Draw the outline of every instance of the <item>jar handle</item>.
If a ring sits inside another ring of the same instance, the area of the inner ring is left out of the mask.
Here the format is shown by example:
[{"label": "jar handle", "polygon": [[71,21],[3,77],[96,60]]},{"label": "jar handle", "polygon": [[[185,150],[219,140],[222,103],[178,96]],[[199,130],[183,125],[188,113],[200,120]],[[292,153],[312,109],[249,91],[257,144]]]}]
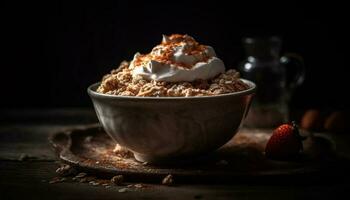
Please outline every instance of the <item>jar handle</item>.
[{"label": "jar handle", "polygon": [[287,84],[288,88],[293,90],[294,89],[298,86],[299,86],[304,82],[305,78],[305,66],[303,57],[295,53],[287,53],[283,56],[282,56],[280,60],[282,64],[286,65],[287,80]]}]

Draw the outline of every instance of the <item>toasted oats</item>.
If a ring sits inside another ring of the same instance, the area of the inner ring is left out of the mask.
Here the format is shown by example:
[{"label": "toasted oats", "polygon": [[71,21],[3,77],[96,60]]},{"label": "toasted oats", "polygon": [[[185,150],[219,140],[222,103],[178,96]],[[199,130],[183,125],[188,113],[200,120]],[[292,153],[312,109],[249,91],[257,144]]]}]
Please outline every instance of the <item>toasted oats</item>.
[{"label": "toasted oats", "polygon": [[96,92],[113,95],[129,96],[152,97],[180,97],[203,96],[210,96],[217,95],[245,90],[249,88],[249,86],[239,79],[239,73],[233,69],[229,70],[224,73],[219,75],[211,80],[198,80],[191,82],[182,82],[170,83],[162,81],[146,80],[139,76],[132,76],[132,69],[127,61],[125,61],[120,64],[119,68],[112,70],[110,74],[104,76],[101,83]]},{"label": "toasted oats", "polygon": [[120,193],[124,193],[130,190],[127,189],[129,188],[122,188],[117,191]]},{"label": "toasted oats", "polygon": [[67,178],[61,177],[54,177],[50,182],[49,180],[49,184],[51,184],[63,182],[67,180]]},{"label": "toasted oats", "polygon": [[144,185],[140,183],[139,184],[135,184],[134,187],[137,188],[144,188]]},{"label": "toasted oats", "polygon": [[60,165],[62,166],[56,169],[56,174],[57,172],[60,176],[64,176],[73,175],[77,173],[76,169],[74,168],[69,165],[65,164],[62,164],[64,165]]},{"label": "toasted oats", "polygon": [[172,185],[174,181],[173,180],[173,176],[171,174],[167,175],[162,181],[163,186],[164,185],[168,185],[168,186]]},{"label": "toasted oats", "polygon": [[124,179],[123,175],[116,175],[118,176],[114,176],[111,180],[112,183],[116,185],[121,185],[123,183]]},{"label": "toasted oats", "polygon": [[74,177],[77,178],[82,178],[86,176],[87,176],[87,174],[82,172],[78,174]]}]

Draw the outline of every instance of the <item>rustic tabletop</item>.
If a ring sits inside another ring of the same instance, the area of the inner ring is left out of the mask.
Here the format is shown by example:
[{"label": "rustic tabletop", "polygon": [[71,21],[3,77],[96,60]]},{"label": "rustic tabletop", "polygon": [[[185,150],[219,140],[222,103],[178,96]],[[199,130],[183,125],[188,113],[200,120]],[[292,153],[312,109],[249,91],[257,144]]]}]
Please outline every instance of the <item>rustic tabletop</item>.
[{"label": "rustic tabletop", "polygon": [[[238,181],[229,183],[201,184],[189,184],[183,183],[172,186],[166,186],[159,184],[149,184],[143,189],[131,189],[121,193],[123,186],[101,187],[91,184],[68,181],[50,184],[51,180],[57,176],[56,169],[61,165],[47,140],[50,134],[70,128],[77,127],[97,122],[94,112],[88,109],[72,109],[40,110],[1,110],[0,124],[0,199],[17,199],[21,198],[30,199],[89,199],[104,198],[127,199],[239,199],[308,199],[312,198],[327,199],[343,195],[347,195],[350,188],[349,173],[340,174],[334,171],[335,176],[326,176],[327,178],[311,180],[306,180],[302,177],[298,180],[293,181],[280,179],[276,182],[260,180]],[[350,134],[330,134],[330,137],[335,141],[338,153],[346,156],[350,154]]]}]

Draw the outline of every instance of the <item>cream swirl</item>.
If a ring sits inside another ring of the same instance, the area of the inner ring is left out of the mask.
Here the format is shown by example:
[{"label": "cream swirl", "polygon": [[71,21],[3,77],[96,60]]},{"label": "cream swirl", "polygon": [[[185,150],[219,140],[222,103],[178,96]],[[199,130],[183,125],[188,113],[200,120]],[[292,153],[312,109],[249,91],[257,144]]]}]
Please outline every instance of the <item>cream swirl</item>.
[{"label": "cream swirl", "polygon": [[187,35],[181,35],[175,34],[168,37],[163,35],[163,39],[161,44],[154,47],[150,53],[143,55],[136,53],[133,60],[131,62],[130,67],[133,68],[133,76],[139,75],[149,80],[171,82],[192,81],[200,79],[207,80],[212,78],[225,71],[225,67],[223,61],[216,57],[215,51],[212,47],[198,44],[193,38]]}]

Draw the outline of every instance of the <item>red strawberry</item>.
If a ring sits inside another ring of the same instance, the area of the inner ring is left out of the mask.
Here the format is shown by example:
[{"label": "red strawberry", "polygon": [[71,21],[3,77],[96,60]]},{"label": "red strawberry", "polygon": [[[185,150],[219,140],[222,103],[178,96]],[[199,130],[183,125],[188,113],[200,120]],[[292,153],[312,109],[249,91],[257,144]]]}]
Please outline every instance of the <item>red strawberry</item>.
[{"label": "red strawberry", "polygon": [[303,148],[302,143],[303,137],[299,135],[299,133],[298,128],[294,122],[290,123],[292,124],[283,124],[273,131],[273,133],[268,142],[265,148],[265,153],[268,158],[275,159],[285,159],[292,158],[298,155],[302,149]]}]

